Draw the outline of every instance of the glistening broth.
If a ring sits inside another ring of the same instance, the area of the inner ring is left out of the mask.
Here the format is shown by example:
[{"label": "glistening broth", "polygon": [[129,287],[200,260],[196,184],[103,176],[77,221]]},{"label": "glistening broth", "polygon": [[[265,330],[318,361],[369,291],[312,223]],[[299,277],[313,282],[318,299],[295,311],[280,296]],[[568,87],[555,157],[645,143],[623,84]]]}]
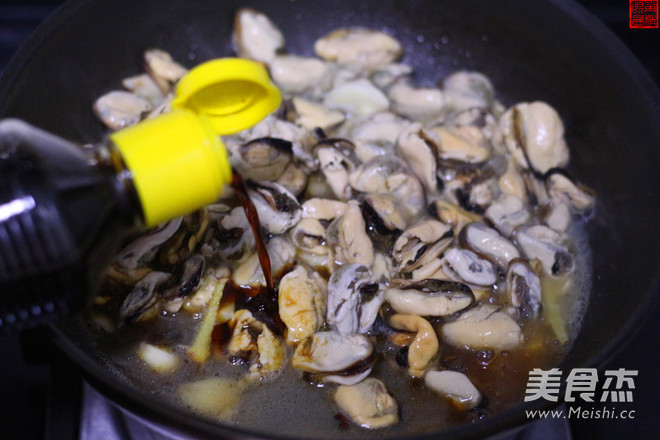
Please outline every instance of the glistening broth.
[{"label": "glistening broth", "polygon": [[[396,363],[396,353],[400,350],[382,335],[378,337],[378,351],[388,358],[386,362],[379,362],[372,374],[383,381],[393,396],[401,403],[401,423],[388,429],[388,435],[396,436],[405,433],[435,432],[450,425],[466,423],[492,415],[523,400],[529,372],[534,368],[549,369],[558,364],[570,347],[571,341],[579,331],[582,315],[586,309],[590,287],[590,254],[583,224],[577,223],[570,230],[579,256],[573,287],[565,293],[561,303],[562,317],[567,324],[569,339],[565,342],[559,342],[549,323],[544,320],[529,322],[523,329],[526,343],[523,347],[494,354],[487,350],[464,350],[441,342],[439,365],[445,368],[466,372],[485,396],[487,403],[476,410],[468,412],[458,412],[435,392],[426,388],[422,380],[410,380],[406,370]],[[201,367],[186,358],[187,346],[184,341],[192,341],[197,330],[186,314],[163,314],[152,322],[121,328],[112,334],[100,333],[98,337],[99,348],[106,354],[111,370],[119,369],[126,380],[135,387],[165,398],[175,405],[182,405],[177,393],[178,386],[199,377],[223,376],[237,380],[246,373],[246,365],[229,363],[226,354],[217,346],[212,358]],[[258,383],[242,393],[237,409],[232,417],[221,422],[264,433],[277,433],[283,436],[297,436],[302,431],[311,438],[326,438],[338,436],[345,438],[370,438],[372,433],[344,423],[328,395],[331,387],[305,384],[296,370],[289,364],[275,380]],[[136,346],[145,341],[156,345],[174,347],[184,360],[183,367],[174,374],[165,376],[155,374],[136,354]],[[235,293],[228,290],[226,300],[230,300]]]}]

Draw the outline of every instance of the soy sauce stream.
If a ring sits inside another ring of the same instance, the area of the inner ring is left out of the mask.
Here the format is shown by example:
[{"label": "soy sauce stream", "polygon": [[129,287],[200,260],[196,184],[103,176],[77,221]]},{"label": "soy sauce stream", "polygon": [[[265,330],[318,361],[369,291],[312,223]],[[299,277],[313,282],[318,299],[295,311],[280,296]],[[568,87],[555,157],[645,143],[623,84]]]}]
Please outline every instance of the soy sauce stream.
[{"label": "soy sauce stream", "polygon": [[257,211],[248,195],[246,186],[242,177],[234,169],[232,187],[236,192],[248,220],[255,239],[260,265],[264,274],[266,284],[265,288],[251,288],[243,286],[238,286],[230,281],[225,287],[225,292],[236,299],[237,306],[251,311],[255,318],[267,325],[275,334],[281,335],[283,331],[283,324],[279,316],[278,303],[278,295],[273,280],[270,260],[265,243]]},{"label": "soy sauce stream", "polygon": [[248,195],[244,180],[241,175],[233,169],[233,176],[231,186],[236,192],[248,220],[255,239],[260,264],[265,277],[267,292],[268,296],[275,296],[275,290],[272,275],[270,259],[267,250],[264,240],[258,215],[255,207]]}]

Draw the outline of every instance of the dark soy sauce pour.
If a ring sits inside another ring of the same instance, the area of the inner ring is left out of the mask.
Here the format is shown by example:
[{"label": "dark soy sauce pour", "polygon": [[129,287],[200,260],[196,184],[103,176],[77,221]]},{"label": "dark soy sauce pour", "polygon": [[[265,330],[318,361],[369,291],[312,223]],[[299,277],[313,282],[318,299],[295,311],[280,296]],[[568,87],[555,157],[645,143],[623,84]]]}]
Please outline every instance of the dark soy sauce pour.
[{"label": "dark soy sauce pour", "polygon": [[234,169],[233,174],[232,182],[231,186],[235,191],[241,203],[255,238],[257,250],[261,267],[265,277],[268,296],[275,296],[275,290],[271,270],[271,265],[264,240],[258,215],[255,207],[248,195],[244,180]]},{"label": "dark soy sauce pour", "polygon": [[251,311],[254,317],[265,324],[277,334],[283,334],[283,325],[279,317],[278,308],[278,297],[273,280],[270,260],[263,236],[258,214],[254,205],[248,195],[246,186],[242,177],[233,169],[233,176],[232,187],[235,191],[241,203],[255,238],[256,246],[260,264],[265,277],[266,283],[265,291],[261,288],[251,288],[237,285],[229,281],[225,287],[224,294],[236,298],[236,304],[238,308],[245,308]]}]

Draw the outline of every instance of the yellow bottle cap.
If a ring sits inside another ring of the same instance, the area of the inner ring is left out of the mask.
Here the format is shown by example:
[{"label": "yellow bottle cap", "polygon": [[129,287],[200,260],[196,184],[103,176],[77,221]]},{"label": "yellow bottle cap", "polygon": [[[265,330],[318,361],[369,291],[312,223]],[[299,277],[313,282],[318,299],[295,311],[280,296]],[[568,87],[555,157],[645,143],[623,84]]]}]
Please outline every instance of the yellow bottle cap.
[{"label": "yellow bottle cap", "polygon": [[281,102],[281,96],[262,65],[251,61],[239,59],[221,59],[207,62],[192,70],[180,80],[176,90],[177,95],[172,104],[172,111],[111,134],[110,139],[118,149],[130,173],[142,207],[145,224],[149,227],[193,211],[217,200],[224,186],[232,182],[231,169],[225,148],[218,135],[234,133],[253,126],[277,108]]},{"label": "yellow bottle cap", "polygon": [[252,126],[279,107],[281,100],[280,92],[271,81],[266,70],[261,63],[249,60],[234,58],[227,58],[208,61],[196,67],[180,80],[176,88],[175,98],[172,102],[172,108],[187,108],[198,114],[207,116],[216,131],[221,135],[233,134]]}]

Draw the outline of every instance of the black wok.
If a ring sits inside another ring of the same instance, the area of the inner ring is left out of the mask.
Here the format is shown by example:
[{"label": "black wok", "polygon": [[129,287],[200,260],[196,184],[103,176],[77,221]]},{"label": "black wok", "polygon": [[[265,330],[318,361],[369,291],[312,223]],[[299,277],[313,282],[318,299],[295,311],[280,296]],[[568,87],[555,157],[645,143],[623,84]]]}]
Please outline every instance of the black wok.
[{"label": "black wok", "polygon": [[[201,1],[153,0],[75,0],[68,3],[38,29],[10,63],[0,80],[0,117],[14,116],[79,143],[100,141],[105,130],[91,112],[92,99],[118,86],[121,78],[139,72],[141,51],[148,47],[161,47],[189,66],[211,58],[229,55],[232,17],[238,6],[251,6],[266,12],[284,31],[289,52],[311,55],[313,40],[339,26],[356,25],[385,29],[406,45],[405,62],[413,65],[421,81],[430,85],[456,69],[480,70],[491,78],[503,104],[541,99],[552,104],[564,119],[572,155],[570,171],[598,193],[597,213],[587,226],[593,254],[593,281],[589,305],[581,330],[561,368],[601,366],[629,338],[651,306],[660,282],[658,251],[660,238],[655,229],[660,212],[658,192],[660,185],[660,92],[626,48],[603,26],[576,4],[563,0],[528,1],[422,0],[325,1],[251,0]],[[109,368],[80,320],[73,319],[52,327],[55,343],[83,369],[93,383],[123,405],[155,421],[196,435],[247,438],[255,433],[211,423],[133,388],[125,377]],[[538,401],[518,406],[476,424],[454,428],[422,438],[456,438],[481,436],[525,421],[524,410],[545,405]]]}]

